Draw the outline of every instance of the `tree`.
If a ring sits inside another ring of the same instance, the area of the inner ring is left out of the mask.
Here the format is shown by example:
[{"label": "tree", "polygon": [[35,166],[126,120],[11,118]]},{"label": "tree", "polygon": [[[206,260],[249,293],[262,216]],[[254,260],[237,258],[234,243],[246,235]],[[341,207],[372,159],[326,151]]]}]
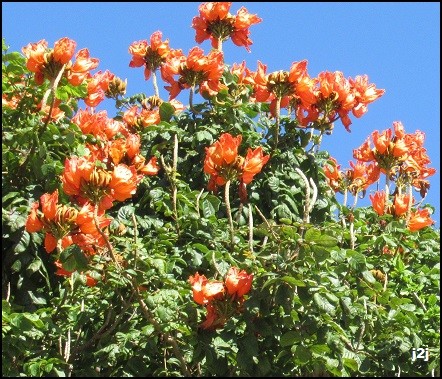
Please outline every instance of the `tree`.
[{"label": "tree", "polygon": [[[170,47],[160,31],[130,45],[130,68],[144,68],[144,79],[153,82],[153,94],[141,93],[126,97],[126,82],[106,70],[93,73],[99,61],[66,36],[50,47],[44,39],[11,54],[3,40],[2,228],[3,232],[3,375],[148,376],[271,376],[317,376],[439,375],[439,231],[432,228],[431,206],[423,203],[433,170],[425,150],[423,132],[408,133],[399,121],[383,132],[375,131],[353,154],[355,161],[345,171],[321,146],[322,138],[333,138],[334,125],[347,128],[366,113],[368,105],[384,94],[363,75],[347,79],[342,72],[323,72],[311,78],[305,60],[294,62],[289,69],[269,73],[261,61],[256,70],[224,62],[223,43],[231,39],[236,46],[251,49],[250,28],[263,20],[242,7],[233,16],[230,3],[203,3],[192,23],[198,44],[210,38],[213,49],[207,54],[197,46],[186,53]],[[386,188],[371,195],[372,207],[357,207],[357,199],[374,183]],[[112,117],[98,109],[105,97],[115,102],[117,113]],[[168,100],[159,98],[158,73],[169,94]],[[188,107],[175,99],[181,91],[190,93]],[[344,204],[337,203],[335,192],[344,193]],[[348,196],[353,196],[353,205],[347,206]],[[418,190],[421,201],[412,196]]]}]

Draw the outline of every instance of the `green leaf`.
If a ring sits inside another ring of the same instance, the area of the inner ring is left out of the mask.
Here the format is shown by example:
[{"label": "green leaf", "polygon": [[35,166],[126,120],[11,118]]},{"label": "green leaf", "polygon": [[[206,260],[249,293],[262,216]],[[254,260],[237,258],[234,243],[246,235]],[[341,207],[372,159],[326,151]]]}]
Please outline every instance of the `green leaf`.
[{"label": "green leaf", "polygon": [[209,132],[205,131],[198,131],[196,134],[196,138],[199,142],[207,140],[212,140],[212,136]]},{"label": "green leaf", "polygon": [[25,251],[28,247],[30,242],[30,235],[28,232],[24,231],[18,243],[15,245],[14,250],[15,253],[21,253]]},{"label": "green leaf", "polygon": [[170,120],[175,112],[175,109],[172,104],[171,104],[167,102],[163,102],[160,106],[159,109],[160,119],[167,122]]},{"label": "green leaf", "polygon": [[363,278],[369,283],[375,283],[376,281],[376,280],[373,275],[370,271],[363,271],[362,274]]},{"label": "green leaf", "polygon": [[304,238],[307,243],[316,242],[320,239],[321,235],[321,232],[317,229],[311,228],[306,231]]},{"label": "green leaf", "polygon": [[336,238],[325,234],[321,234],[315,241],[316,244],[320,246],[327,247],[335,247],[337,244],[337,240]]},{"label": "green leaf", "polygon": [[280,279],[280,280],[285,282],[294,286],[303,287],[307,286],[306,285],[303,281],[290,276],[285,276]]},{"label": "green leaf", "polygon": [[76,270],[81,271],[85,270],[87,268],[88,262],[87,258],[81,250],[78,245],[69,245],[60,255],[60,260],[64,269],[71,272]]},{"label": "green leaf", "polygon": [[323,297],[318,293],[313,294],[313,299],[318,308],[323,311],[330,315],[334,315],[336,311],[336,308],[331,304]]},{"label": "green leaf", "polygon": [[343,358],[343,362],[344,366],[345,366],[349,368],[353,371],[358,371],[359,367],[359,366],[356,360],[348,358]]},{"label": "green leaf", "polygon": [[289,331],[282,335],[280,339],[280,345],[283,347],[291,346],[295,343],[300,341],[302,338],[299,332],[291,331]]}]

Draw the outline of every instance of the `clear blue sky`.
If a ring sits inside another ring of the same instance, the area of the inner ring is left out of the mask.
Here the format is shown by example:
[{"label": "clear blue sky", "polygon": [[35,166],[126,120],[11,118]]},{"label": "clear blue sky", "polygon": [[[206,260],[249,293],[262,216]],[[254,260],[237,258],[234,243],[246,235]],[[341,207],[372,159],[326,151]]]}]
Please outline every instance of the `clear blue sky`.
[{"label": "clear blue sky", "polygon": [[[229,41],[223,45],[226,63],[239,63],[245,60],[250,69],[255,70],[257,59],[268,65],[268,73],[278,70],[288,70],[292,62],[308,59],[308,73],[313,77],[322,71],[342,71],[346,77],[367,74],[370,81],[387,91],[384,96],[368,106],[368,113],[360,119],[352,118],[351,133],[346,132],[343,126],[337,121],[333,135],[324,137],[322,148],[328,150],[345,169],[352,158],[352,149],[358,147],[375,130],[390,128],[393,121],[401,121],[409,134],[418,129],[426,133],[425,146],[437,172],[430,180],[431,188],[426,201],[436,207],[436,212],[432,217],[437,221],[435,226],[440,229],[440,3],[372,3],[355,3],[233,2],[231,9],[233,15],[242,6],[263,19],[262,23],[251,26],[251,53]],[[144,81],[142,68],[129,68],[130,55],[127,49],[132,42],[149,38],[154,31],[160,30],[173,48],[182,49],[185,54],[196,45],[194,31],[191,27],[192,18],[198,14],[198,2],[186,2],[116,3],[112,2],[64,3],[24,3],[2,2],[2,34],[12,51],[19,51],[30,42],[46,39],[51,47],[61,37],[68,37],[77,41],[77,51],[87,46],[92,56],[101,59],[98,69],[107,70],[128,81],[127,96],[142,92],[153,94],[152,83]],[[113,115],[113,106],[105,102],[98,106]],[[209,53],[210,45],[206,40],[200,47]],[[368,196],[357,204],[369,205]],[[161,97],[168,98],[165,90]]]}]

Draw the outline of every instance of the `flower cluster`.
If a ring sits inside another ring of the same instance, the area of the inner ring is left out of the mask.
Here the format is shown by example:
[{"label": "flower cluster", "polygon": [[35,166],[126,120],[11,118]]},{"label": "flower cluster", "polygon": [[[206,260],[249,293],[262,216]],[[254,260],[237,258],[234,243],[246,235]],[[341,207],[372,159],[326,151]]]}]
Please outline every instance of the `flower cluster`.
[{"label": "flower cluster", "polygon": [[335,158],[331,157],[328,162],[324,167],[324,172],[329,185],[336,192],[344,193],[348,191],[356,196],[361,192],[365,192],[369,186],[379,180],[380,176],[380,171],[376,163],[367,164],[361,161],[353,162],[349,162],[351,167],[343,171],[339,168],[341,167],[337,162]]},{"label": "flower cluster", "polygon": [[276,108],[277,101],[281,109],[290,107],[296,116],[301,127],[311,126],[322,131],[329,131],[334,121],[340,119],[346,129],[350,132],[351,121],[349,115],[350,111],[357,119],[367,112],[367,105],[382,96],[385,91],[381,89],[377,89],[374,84],[369,84],[367,75],[346,79],[341,71],[332,72],[321,72],[317,78],[310,77],[307,71],[307,59],[297,62],[293,62],[289,71],[279,71],[267,74],[267,66],[258,61],[257,71],[253,72],[243,66],[241,73],[243,82],[253,86],[255,100],[259,102],[270,101],[270,107],[273,115],[277,115]]},{"label": "flower cluster", "polygon": [[206,320],[199,326],[204,329],[214,329],[223,327],[229,318],[242,311],[244,300],[244,296],[249,293],[252,285],[253,278],[253,274],[249,274],[244,270],[240,270],[236,267],[231,267],[227,273],[224,281],[208,280],[205,276],[198,273],[189,277],[189,282],[192,286],[193,298],[195,302],[206,307],[207,311]]},{"label": "flower cluster", "polygon": [[[424,197],[429,187],[429,182],[425,179],[435,174],[436,170],[427,166],[431,162],[426,150],[423,146],[425,138],[425,134],[419,130],[412,134],[406,133],[401,122],[397,121],[393,123],[393,130],[389,129],[380,132],[376,130],[366,140],[359,148],[353,151],[353,156],[357,159],[364,162],[376,162],[383,173],[387,175],[389,180],[395,180],[397,187],[401,189],[410,184],[420,191],[421,196]],[[371,145],[371,139],[374,146]]]},{"label": "flower cluster", "polygon": [[237,153],[242,140],[241,134],[235,137],[228,133],[223,133],[217,142],[206,148],[206,155],[204,163],[204,172],[210,175],[210,180],[208,186],[209,190],[216,190],[218,186],[224,185],[229,181],[240,180],[240,188],[252,181],[254,176],[259,173],[270,157],[269,155],[264,155],[262,147],[258,147],[253,150],[249,148],[246,157],[242,157]]},{"label": "flower cluster", "polygon": [[58,247],[63,249],[73,244],[77,245],[85,252],[89,255],[96,253],[96,249],[104,246],[105,242],[96,225],[95,220],[97,221],[99,228],[105,228],[110,224],[111,219],[105,217],[104,212],[100,211],[95,215],[91,204],[84,204],[80,210],[70,206],[59,204],[59,198],[58,189],[51,194],[46,193],[41,196],[39,201],[34,202],[31,207],[31,211],[26,221],[25,228],[30,233],[35,232],[44,231],[45,235],[44,243],[45,249],[50,254]]},{"label": "flower cluster", "polygon": [[256,15],[249,14],[245,7],[241,7],[237,12],[236,16],[229,13],[232,2],[208,2],[202,3],[199,7],[199,16],[194,17],[192,21],[192,26],[196,32],[195,41],[199,44],[206,40],[210,39],[213,48],[220,50],[222,42],[230,38],[235,45],[240,46],[244,46],[250,52],[249,46],[253,44],[249,37],[250,33],[250,26],[261,22],[263,20]]},{"label": "flower cluster", "polygon": [[[431,162],[423,145],[425,138],[424,132],[417,131],[413,134],[406,133],[401,122],[395,121],[392,129],[388,129],[381,132],[374,131],[359,148],[353,150],[353,157],[357,160],[356,164],[350,163],[352,168],[343,173],[335,159],[331,158],[324,168],[324,173],[331,188],[336,192],[345,193],[349,191],[356,197],[360,191],[365,191],[370,185],[378,181],[382,172],[386,177],[386,191],[378,191],[369,196],[374,210],[380,216],[388,214],[400,219],[405,219],[406,225],[410,231],[417,231],[427,226],[434,224],[428,209],[413,209],[415,202],[412,192],[412,188],[418,190],[421,196],[425,198],[429,185],[427,178],[435,173],[436,169],[426,166]],[[395,183],[395,191],[390,191],[390,182]],[[370,145],[372,140],[374,146]]]},{"label": "flower cluster", "polygon": [[89,76],[89,71],[94,69],[98,66],[99,60],[95,58],[91,58],[88,49],[81,49],[75,56],[76,61],[73,64],[71,60],[74,55],[76,46],[76,42],[66,37],[56,41],[53,48],[48,48],[48,44],[46,40],[41,40],[36,43],[31,43],[21,49],[27,59],[27,67],[30,71],[35,73],[35,82],[39,85],[43,83],[44,79],[54,80],[57,76],[64,65],[66,65],[66,72],[68,80],[72,85],[77,86],[81,84]]}]

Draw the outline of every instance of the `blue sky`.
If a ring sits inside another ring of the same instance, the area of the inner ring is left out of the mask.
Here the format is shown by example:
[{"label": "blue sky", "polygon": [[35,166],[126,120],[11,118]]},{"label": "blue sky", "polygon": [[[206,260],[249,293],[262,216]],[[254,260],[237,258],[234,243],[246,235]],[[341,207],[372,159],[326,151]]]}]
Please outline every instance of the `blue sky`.
[{"label": "blue sky", "polygon": [[[225,62],[229,64],[245,61],[250,69],[255,70],[258,60],[268,65],[267,72],[289,69],[292,62],[308,59],[308,73],[313,77],[322,71],[342,71],[346,77],[367,74],[371,83],[386,90],[384,96],[368,106],[368,113],[359,119],[352,117],[351,134],[337,121],[332,136],[325,136],[321,148],[329,151],[345,169],[349,166],[353,151],[375,130],[391,128],[393,121],[401,121],[409,134],[421,129],[426,135],[425,147],[437,172],[430,180],[431,187],[426,201],[437,208],[432,218],[437,221],[435,227],[440,228],[440,2],[382,3],[366,2],[362,3],[234,2],[230,11],[233,15],[242,6],[264,20],[250,28],[253,44],[249,54],[244,47],[237,47],[230,41],[223,44]],[[142,68],[129,68],[130,55],[127,49],[132,42],[149,38],[154,31],[161,30],[164,39],[169,38],[171,48],[182,49],[185,54],[196,45],[194,31],[191,27],[192,18],[197,15],[199,2],[163,2],[141,3],[126,2],[50,3],[41,2],[29,3],[2,2],[2,35],[12,51],[19,51],[28,43],[46,39],[51,47],[57,39],[67,36],[77,42],[77,50],[86,47],[100,62],[98,69],[107,70],[128,81],[127,96],[142,92],[149,95],[153,93],[152,83],[144,81]],[[104,102],[98,107],[114,114],[113,104]],[[210,45],[207,41],[199,46],[209,53]],[[368,195],[358,205],[369,205]],[[161,96],[167,99],[167,92],[163,90]]]}]

